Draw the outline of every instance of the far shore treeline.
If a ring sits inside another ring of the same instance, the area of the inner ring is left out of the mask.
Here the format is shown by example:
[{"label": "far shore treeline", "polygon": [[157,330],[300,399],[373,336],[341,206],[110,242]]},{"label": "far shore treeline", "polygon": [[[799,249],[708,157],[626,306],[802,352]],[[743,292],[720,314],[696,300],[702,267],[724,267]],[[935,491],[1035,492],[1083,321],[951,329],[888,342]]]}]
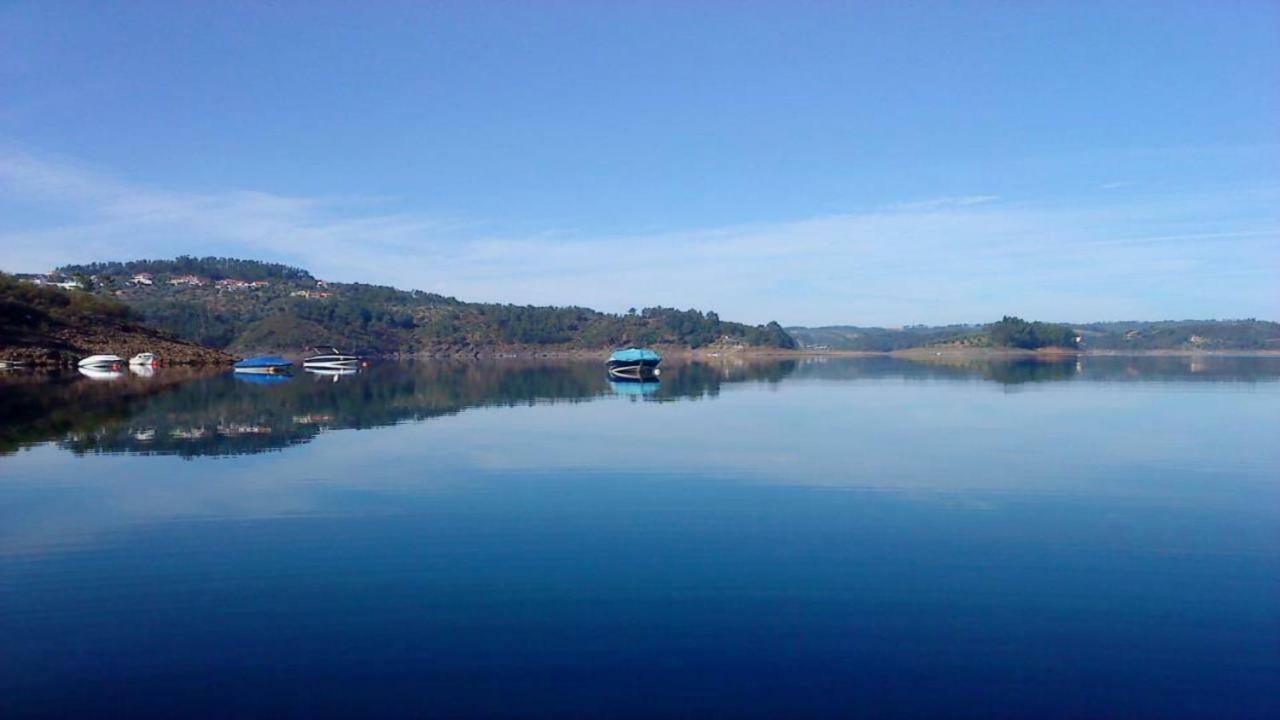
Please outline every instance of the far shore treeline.
[{"label": "far shore treeline", "polygon": [[[615,314],[584,308],[466,302],[439,294],[358,283],[326,282],[299,268],[276,263],[230,258],[184,256],[172,259],[66,265],[48,274],[10,277],[0,284],[0,351],[14,347],[19,338],[13,318],[29,318],[21,343],[32,344],[31,318],[47,318],[65,325],[93,324],[93,317],[125,318],[184,340],[239,355],[261,352],[297,352],[308,346],[325,344],[377,355],[454,355],[595,350],[630,345],[699,350],[742,349],[889,352],[919,348],[1008,348],[1035,350],[1050,348],[1120,351],[1280,350],[1280,324],[1261,320],[1143,321],[1072,324],[1031,321],[1009,315],[985,325],[914,326],[891,328],[844,326],[784,328],[775,322],[756,326],[723,320],[714,312],[651,307]],[[57,297],[31,290],[35,285],[60,286]]]},{"label": "far shore treeline", "polygon": [[535,348],[549,350],[596,349],[633,345],[699,349],[740,347],[782,350],[797,349],[797,343],[776,322],[755,326],[720,319],[716,312],[650,307],[615,315],[581,307],[558,307],[466,302],[439,294],[358,283],[324,282],[303,269],[280,264],[228,258],[182,256],[173,260],[147,260],[63,266],[53,273],[58,278],[67,278],[93,293],[125,303],[142,322],[192,341],[237,353],[298,350],[309,345],[326,344],[377,354],[461,354]]},{"label": "far shore treeline", "polygon": [[984,325],[912,326],[893,328],[848,326],[788,327],[787,331],[803,348],[858,352],[890,352],[920,348],[1013,348],[1033,350],[1056,347],[1070,349],[1113,352],[1280,351],[1280,323],[1255,319],[1231,320],[1183,320],[1062,323],[1029,322],[1017,317],[1006,316],[999,321]]}]

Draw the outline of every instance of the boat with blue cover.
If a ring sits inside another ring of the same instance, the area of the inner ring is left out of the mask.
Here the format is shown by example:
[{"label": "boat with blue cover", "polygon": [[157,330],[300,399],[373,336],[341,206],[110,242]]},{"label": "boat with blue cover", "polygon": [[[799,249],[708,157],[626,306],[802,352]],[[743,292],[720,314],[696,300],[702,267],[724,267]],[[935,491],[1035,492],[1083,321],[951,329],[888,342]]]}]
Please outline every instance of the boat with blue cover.
[{"label": "boat with blue cover", "polygon": [[274,355],[265,355],[247,358],[234,364],[233,368],[235,373],[256,374],[280,374],[289,372],[292,367],[292,362],[280,356]]},{"label": "boat with blue cover", "polygon": [[631,347],[613,352],[606,363],[610,376],[629,379],[657,376],[660,372],[658,366],[661,361],[661,355],[651,349]]}]

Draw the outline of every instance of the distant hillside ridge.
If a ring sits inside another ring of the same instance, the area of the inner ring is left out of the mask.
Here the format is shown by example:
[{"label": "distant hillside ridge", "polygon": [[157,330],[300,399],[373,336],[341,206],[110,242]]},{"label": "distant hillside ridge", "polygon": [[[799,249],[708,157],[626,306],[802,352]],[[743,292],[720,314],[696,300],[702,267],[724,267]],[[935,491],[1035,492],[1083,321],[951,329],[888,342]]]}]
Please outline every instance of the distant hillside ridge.
[{"label": "distant hillside ridge", "polygon": [[199,258],[185,255],[171,260],[138,260],[118,262],[101,262],[60,267],[56,272],[71,276],[77,275],[128,278],[145,273],[171,276],[194,275],[214,280],[233,278],[249,281],[264,280],[315,280],[308,271],[283,264],[223,257],[208,256]]},{"label": "distant hillside ridge", "polygon": [[593,350],[635,345],[675,349],[796,349],[797,342],[776,322],[756,326],[719,319],[716,313],[653,306],[616,315],[587,308],[465,302],[441,294],[358,283],[325,282],[305,270],[285,265],[230,258],[196,258],[185,256],[170,260],[140,260],[63,266],[43,280],[77,283],[90,293],[124,302],[141,321],[187,340],[239,354],[255,352],[298,352],[310,345],[331,345],[372,354],[440,356]]},{"label": "distant hillside ridge", "polygon": [[172,365],[199,364],[225,364],[231,362],[231,356],[223,352],[185,341],[141,324],[127,306],[112,299],[82,291],[36,286],[0,272],[0,359],[46,366],[70,365],[89,355],[111,353],[126,358],[141,352],[155,352],[164,363]]},{"label": "distant hillside ridge", "polygon": [[[900,328],[861,327],[857,326],[787,327],[787,331],[803,348],[874,352],[887,352],[917,348],[951,346],[974,347],[1014,347],[1031,348],[1054,345],[1068,339],[1063,330],[1069,330],[1073,342],[1062,346],[1097,351],[1280,351],[1280,323],[1255,319],[1227,320],[1127,321],[1082,323],[1028,323],[1017,318],[1006,317],[1001,321],[985,325],[911,326]],[[1032,331],[1029,326],[1042,326]]]}]

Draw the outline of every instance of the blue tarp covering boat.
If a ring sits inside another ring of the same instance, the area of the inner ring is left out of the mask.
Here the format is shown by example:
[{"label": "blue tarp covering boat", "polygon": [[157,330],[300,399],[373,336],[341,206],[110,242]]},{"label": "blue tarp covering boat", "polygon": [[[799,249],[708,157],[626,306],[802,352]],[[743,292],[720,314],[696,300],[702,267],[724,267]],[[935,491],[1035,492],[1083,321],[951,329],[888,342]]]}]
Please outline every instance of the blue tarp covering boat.
[{"label": "blue tarp covering boat", "polygon": [[617,363],[656,365],[660,362],[661,356],[654,351],[646,348],[628,348],[623,350],[619,350],[612,353],[608,361],[610,364]]},{"label": "blue tarp covering boat", "polygon": [[660,372],[657,367],[661,360],[661,356],[653,350],[633,347],[613,352],[606,363],[610,377],[629,379],[642,379],[655,376]]},{"label": "blue tarp covering boat", "polygon": [[292,367],[292,362],[280,356],[269,355],[246,358],[234,364],[233,368],[236,372],[251,373],[263,373],[284,372]]}]

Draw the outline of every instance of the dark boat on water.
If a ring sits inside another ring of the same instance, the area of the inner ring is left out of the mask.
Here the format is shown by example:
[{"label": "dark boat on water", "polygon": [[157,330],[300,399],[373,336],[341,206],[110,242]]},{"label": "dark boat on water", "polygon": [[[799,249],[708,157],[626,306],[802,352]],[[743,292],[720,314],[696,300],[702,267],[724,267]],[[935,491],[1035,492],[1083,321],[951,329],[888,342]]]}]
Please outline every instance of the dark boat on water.
[{"label": "dark boat on water", "polygon": [[661,356],[655,351],[645,348],[631,348],[614,351],[606,362],[609,375],[613,378],[636,380],[655,377],[660,373],[658,366],[661,361]]}]

